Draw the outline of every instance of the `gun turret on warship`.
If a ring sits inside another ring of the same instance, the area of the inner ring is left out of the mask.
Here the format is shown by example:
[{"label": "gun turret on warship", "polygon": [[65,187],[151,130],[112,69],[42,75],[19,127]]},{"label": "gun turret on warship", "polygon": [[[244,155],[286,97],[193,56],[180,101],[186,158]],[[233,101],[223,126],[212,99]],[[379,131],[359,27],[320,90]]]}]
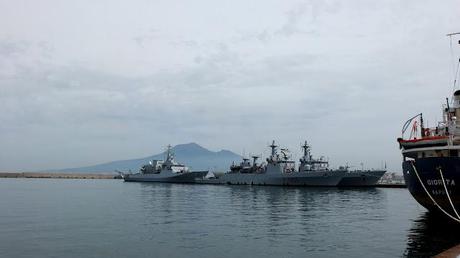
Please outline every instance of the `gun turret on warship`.
[{"label": "gun turret on warship", "polygon": [[249,159],[245,159],[238,165],[232,165],[230,171],[215,178],[203,179],[197,179],[197,183],[227,184],[260,185],[301,186],[336,186],[346,173],[345,169],[332,170],[325,166],[324,160],[314,160],[309,153],[309,146],[304,153],[298,170],[296,170],[295,161],[291,160],[291,156],[288,149],[280,149],[281,154],[278,154],[277,147],[274,140],[270,146],[271,154],[266,160],[266,164],[256,164],[258,156],[253,156],[253,165],[250,164]]},{"label": "gun turret on warship", "polygon": [[168,145],[165,155],[165,160],[153,160],[149,162],[149,164],[144,165],[140,168],[139,173],[131,174],[122,174],[124,181],[129,182],[135,181],[142,182],[157,182],[180,183],[194,183],[196,178],[201,178],[206,175],[209,171],[190,171],[190,169],[184,165],[179,163],[174,160],[174,155],[170,145]]}]

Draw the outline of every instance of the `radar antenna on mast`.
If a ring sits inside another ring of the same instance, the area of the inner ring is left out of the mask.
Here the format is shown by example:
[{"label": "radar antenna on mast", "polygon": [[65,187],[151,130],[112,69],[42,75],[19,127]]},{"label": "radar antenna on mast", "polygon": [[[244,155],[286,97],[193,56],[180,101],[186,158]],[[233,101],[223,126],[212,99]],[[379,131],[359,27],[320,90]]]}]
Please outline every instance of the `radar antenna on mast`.
[{"label": "radar antenna on mast", "polygon": [[456,32],[454,33],[450,33],[445,36],[450,36],[448,37],[455,35],[460,35],[460,32]]},{"label": "radar antenna on mast", "polygon": [[304,157],[307,157],[309,155],[309,151],[310,147],[307,142],[306,140],[305,143],[302,145],[301,146],[302,150],[303,148],[304,153]]},{"label": "radar antenna on mast", "polygon": [[273,140],[271,145],[268,146],[270,147],[272,151],[271,152],[272,157],[276,155],[276,148],[279,146],[275,145],[275,141]]}]

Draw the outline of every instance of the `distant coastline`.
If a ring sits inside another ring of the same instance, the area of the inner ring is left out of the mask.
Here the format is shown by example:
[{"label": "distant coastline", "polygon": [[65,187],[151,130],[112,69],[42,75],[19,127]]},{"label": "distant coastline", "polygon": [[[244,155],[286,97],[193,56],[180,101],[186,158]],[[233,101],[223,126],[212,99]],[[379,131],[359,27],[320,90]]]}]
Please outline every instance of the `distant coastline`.
[{"label": "distant coastline", "polygon": [[109,174],[93,173],[95,174],[89,173],[83,173],[79,174],[75,173],[57,173],[37,172],[0,172],[0,178],[45,178],[68,179],[121,179],[120,175]]}]

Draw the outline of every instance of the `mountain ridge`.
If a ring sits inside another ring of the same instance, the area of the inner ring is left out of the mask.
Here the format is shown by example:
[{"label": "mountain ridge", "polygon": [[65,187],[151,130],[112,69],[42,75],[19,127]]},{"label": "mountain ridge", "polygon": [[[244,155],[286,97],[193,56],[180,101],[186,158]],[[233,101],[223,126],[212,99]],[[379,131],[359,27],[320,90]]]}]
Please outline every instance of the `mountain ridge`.
[{"label": "mountain ridge", "polygon": [[[215,152],[209,150],[194,142],[176,145],[172,148],[176,161],[177,161],[191,168],[191,170],[209,170],[226,171],[233,162],[239,162],[241,156],[230,151],[224,149]],[[79,167],[48,170],[45,171],[52,172],[79,173],[115,173],[115,171],[128,171],[137,172],[142,165],[146,164],[152,159],[160,160],[164,159],[165,152],[145,157],[132,159],[116,160],[94,165]]]}]

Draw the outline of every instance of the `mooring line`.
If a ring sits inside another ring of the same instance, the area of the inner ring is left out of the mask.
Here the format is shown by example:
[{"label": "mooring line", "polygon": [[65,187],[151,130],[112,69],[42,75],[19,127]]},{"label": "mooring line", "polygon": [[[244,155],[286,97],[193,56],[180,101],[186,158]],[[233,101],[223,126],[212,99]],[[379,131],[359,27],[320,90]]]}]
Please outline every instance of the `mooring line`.
[{"label": "mooring line", "polygon": [[441,170],[441,167],[439,167],[438,170],[440,174],[445,191],[449,201],[453,210],[457,216],[457,218],[459,218],[460,220],[460,217],[452,201],[449,193],[447,189],[447,187],[444,180],[443,174]]},{"label": "mooring line", "polygon": [[454,217],[443,209],[435,200],[428,191],[422,181],[417,171],[417,170],[412,161],[410,162],[419,181],[426,193],[436,206],[446,215],[457,222],[459,222],[460,224],[460,219]]}]

